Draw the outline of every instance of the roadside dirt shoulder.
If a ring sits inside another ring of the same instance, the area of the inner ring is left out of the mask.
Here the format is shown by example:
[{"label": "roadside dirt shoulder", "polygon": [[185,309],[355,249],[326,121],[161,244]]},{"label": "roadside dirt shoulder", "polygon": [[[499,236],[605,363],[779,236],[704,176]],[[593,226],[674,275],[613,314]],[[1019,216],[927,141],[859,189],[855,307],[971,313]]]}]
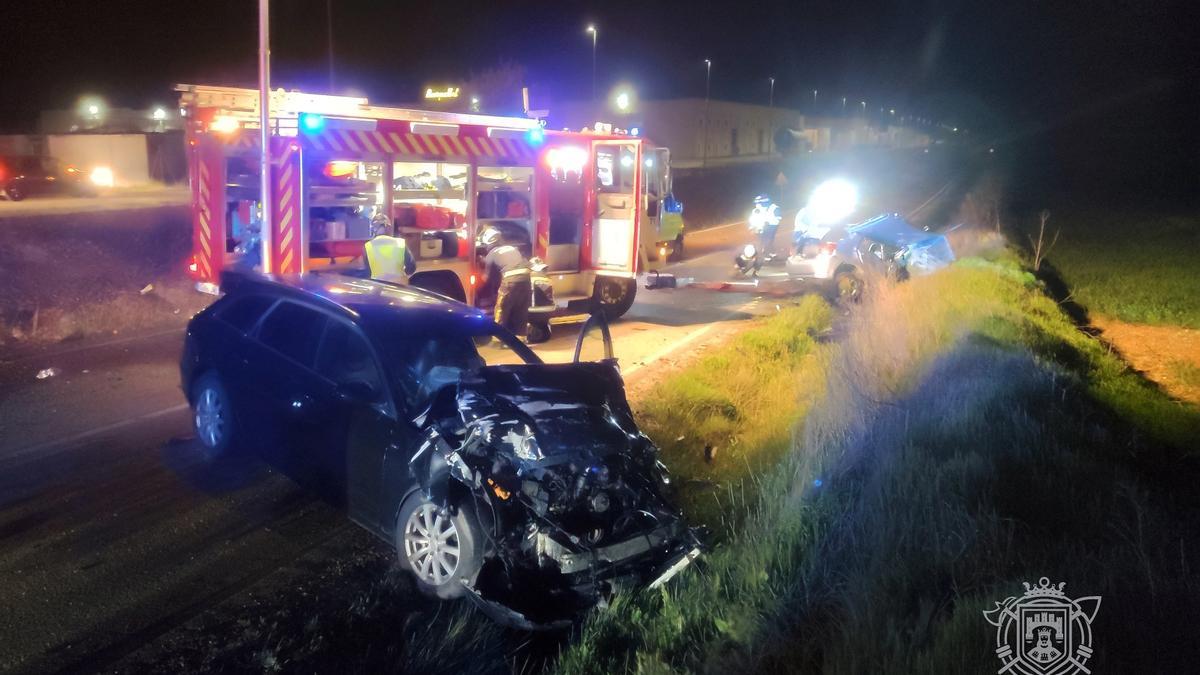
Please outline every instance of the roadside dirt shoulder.
[{"label": "roadside dirt shoulder", "polygon": [[1101,338],[1109,344],[1133,367],[1161,386],[1173,397],[1200,406],[1200,330],[1168,326],[1157,326],[1127,323],[1110,317],[1094,316],[1091,323],[1101,331]]}]

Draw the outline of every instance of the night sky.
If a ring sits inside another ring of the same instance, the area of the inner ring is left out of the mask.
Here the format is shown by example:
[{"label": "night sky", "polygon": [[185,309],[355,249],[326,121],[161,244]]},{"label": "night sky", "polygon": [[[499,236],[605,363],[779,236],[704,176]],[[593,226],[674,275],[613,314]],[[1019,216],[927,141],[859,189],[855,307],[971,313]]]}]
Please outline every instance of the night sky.
[{"label": "night sky", "polygon": [[[591,87],[591,39],[583,30],[590,21],[599,27],[599,79],[602,92],[616,82],[630,82],[643,98],[704,95],[704,58],[713,59],[713,97],[766,103],[769,75],[777,78],[776,103],[809,109],[816,88],[819,112],[837,112],[842,98],[932,117],[1000,141],[1100,133],[1112,147],[1155,148],[1161,153],[1189,148],[1200,113],[1195,95],[1200,76],[1200,3],[1165,1],[967,1],[853,2],[849,1],[693,2],[379,2],[332,0],[338,92],[361,92],[379,103],[414,101],[427,83],[463,81],[470,73],[507,61],[524,65],[536,97],[587,98]],[[0,26],[3,45],[0,127],[13,132],[31,127],[40,109],[72,107],[83,92],[101,95],[112,105],[144,107],[171,102],[174,82],[254,84],[257,3],[253,0],[61,2],[17,0],[7,3]],[[274,0],[273,15],[274,84],[322,91],[327,88],[326,0]]]}]

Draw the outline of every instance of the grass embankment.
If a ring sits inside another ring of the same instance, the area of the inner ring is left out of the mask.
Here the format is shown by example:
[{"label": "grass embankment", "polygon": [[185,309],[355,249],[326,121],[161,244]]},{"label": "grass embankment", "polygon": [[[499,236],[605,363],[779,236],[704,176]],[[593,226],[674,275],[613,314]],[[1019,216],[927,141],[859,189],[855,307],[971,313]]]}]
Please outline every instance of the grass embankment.
[{"label": "grass embankment", "polygon": [[[564,672],[666,671],[987,672],[997,668],[993,629],[980,613],[1042,575],[1067,583],[1067,594],[1105,596],[1095,627],[1097,656],[1088,665],[1116,672],[1154,666],[1180,672],[1196,657],[1188,632],[1200,614],[1200,586],[1191,573],[1197,551],[1197,502],[1189,493],[1196,475],[1191,449],[1200,426],[1196,410],[1173,403],[1073,325],[1028,273],[1013,263],[973,262],[887,290],[854,313],[845,342],[819,355],[821,392],[794,443],[770,469],[743,472],[762,499],[725,500],[730,528],[704,563],[665,589],[621,598],[610,611],[596,614],[557,666]],[[768,441],[739,448],[747,467],[762,466],[781,453]],[[704,419],[723,415],[718,407],[697,409],[696,429],[726,424]],[[668,445],[666,459],[687,474],[693,461]]]},{"label": "grass embankment", "polygon": [[1200,216],[1137,214],[1113,212],[1093,213],[1053,213],[1047,224],[1047,238],[1061,230],[1059,241],[1050,252],[1048,260],[1071,290],[1074,300],[1093,312],[1107,315],[1129,322],[1200,328],[1200,276],[1197,272],[1196,251],[1200,250]]}]

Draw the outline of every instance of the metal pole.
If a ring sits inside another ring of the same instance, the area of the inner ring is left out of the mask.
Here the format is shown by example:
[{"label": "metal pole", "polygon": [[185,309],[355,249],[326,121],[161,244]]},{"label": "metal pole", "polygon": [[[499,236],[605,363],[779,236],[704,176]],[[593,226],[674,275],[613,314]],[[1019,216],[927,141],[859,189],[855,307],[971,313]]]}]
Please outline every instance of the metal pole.
[{"label": "metal pole", "polygon": [[598,30],[594,29],[592,31],[593,40],[592,67],[592,101],[594,105],[596,101],[597,83],[597,48]]},{"label": "metal pole", "polygon": [[334,46],[334,42],[332,22],[333,21],[332,8],[332,0],[327,0],[327,30],[329,85],[329,93],[335,93]]},{"label": "metal pole", "polygon": [[710,92],[711,60],[705,59],[706,68],[704,122],[704,135],[702,157],[702,167],[706,166],[707,162],[709,131],[710,123],[709,114]]},{"label": "metal pole", "polygon": [[270,117],[269,0],[259,0],[259,91],[261,159],[260,157],[262,215],[260,236],[263,272],[268,274],[271,270],[273,244],[270,157]]},{"label": "metal pole", "polygon": [[773,108],[773,99],[775,84],[775,80],[774,76],[769,78],[770,84],[769,108]]}]

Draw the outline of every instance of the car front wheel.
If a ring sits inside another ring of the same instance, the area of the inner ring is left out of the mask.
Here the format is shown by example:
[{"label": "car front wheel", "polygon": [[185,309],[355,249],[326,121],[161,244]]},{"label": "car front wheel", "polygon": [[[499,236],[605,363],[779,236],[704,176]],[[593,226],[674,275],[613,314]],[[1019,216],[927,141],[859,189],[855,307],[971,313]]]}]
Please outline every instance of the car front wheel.
[{"label": "car front wheel", "polygon": [[25,195],[22,187],[18,185],[9,185],[5,191],[8,199],[15,202],[24,199]]},{"label": "car front wheel", "polygon": [[417,493],[406,500],[399,511],[395,538],[398,555],[402,566],[414,575],[419,589],[425,594],[444,599],[458,598],[465,593],[465,584],[473,583],[482,565],[482,531],[477,520],[470,515],[466,509],[458,509],[454,512],[430,502],[423,494]]},{"label": "car front wheel", "polygon": [[837,273],[834,278],[834,286],[837,301],[844,303],[858,303],[862,298],[864,287],[864,281],[861,275],[857,271],[851,270],[842,270]]}]

